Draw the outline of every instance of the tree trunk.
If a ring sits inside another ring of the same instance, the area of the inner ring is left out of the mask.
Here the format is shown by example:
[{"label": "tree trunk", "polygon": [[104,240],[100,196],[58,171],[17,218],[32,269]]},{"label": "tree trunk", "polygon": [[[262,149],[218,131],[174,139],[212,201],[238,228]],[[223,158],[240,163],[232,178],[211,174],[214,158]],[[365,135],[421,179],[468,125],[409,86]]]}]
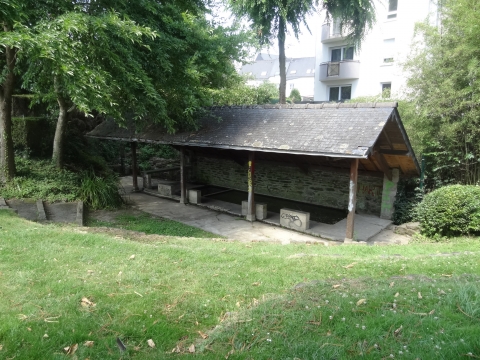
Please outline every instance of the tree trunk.
[{"label": "tree trunk", "polygon": [[[16,170],[15,165],[14,151],[12,133],[12,98],[14,87],[14,79],[15,81],[14,69],[16,61],[16,49],[7,46],[5,49],[7,73],[5,80],[0,89],[0,182],[6,182],[12,180],[15,175]],[[11,31],[6,25],[3,31]]]},{"label": "tree trunk", "polygon": [[280,69],[279,70],[280,75],[279,96],[279,104],[286,104],[286,70],[285,65],[286,61],[285,52],[285,33],[286,29],[285,22],[282,16],[280,16],[279,23],[278,37],[279,55],[279,65]]},{"label": "tree trunk", "polygon": [[59,105],[59,114],[57,122],[54,140],[53,146],[53,150],[52,159],[57,167],[57,168],[62,169],[64,164],[63,163],[64,138],[66,126],[68,110],[67,102],[65,98],[61,94],[58,85],[57,79],[55,79],[55,87],[57,94],[57,101]]}]

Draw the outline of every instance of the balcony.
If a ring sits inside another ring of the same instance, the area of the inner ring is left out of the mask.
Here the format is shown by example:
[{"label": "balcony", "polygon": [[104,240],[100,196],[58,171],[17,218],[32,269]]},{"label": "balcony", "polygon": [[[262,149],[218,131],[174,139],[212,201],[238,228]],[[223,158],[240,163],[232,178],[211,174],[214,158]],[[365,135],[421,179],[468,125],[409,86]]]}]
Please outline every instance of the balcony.
[{"label": "balcony", "polygon": [[332,62],[328,62],[320,64],[320,81],[347,80],[358,79],[360,72],[360,62],[355,60],[345,60],[347,61]]},{"label": "balcony", "polygon": [[345,38],[341,33],[339,25],[334,22],[334,23],[330,24],[328,23],[323,25],[322,27],[321,42],[324,43],[328,43],[336,41],[342,40]]}]

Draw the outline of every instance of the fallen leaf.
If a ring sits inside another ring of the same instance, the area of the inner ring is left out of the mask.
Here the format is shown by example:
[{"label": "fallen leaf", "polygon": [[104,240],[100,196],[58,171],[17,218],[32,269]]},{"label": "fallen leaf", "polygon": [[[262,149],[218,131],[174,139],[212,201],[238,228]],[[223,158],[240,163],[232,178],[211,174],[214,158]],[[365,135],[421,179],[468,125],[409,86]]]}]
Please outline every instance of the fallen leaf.
[{"label": "fallen leaf", "polygon": [[29,327],[27,327],[28,332],[29,331],[31,331],[33,330]]},{"label": "fallen leaf", "polygon": [[252,286],[258,286],[262,283],[258,282],[254,282],[253,284],[252,282]]},{"label": "fallen leaf", "polygon": [[328,330],[326,336],[331,336],[331,332],[332,331]]},{"label": "fallen leaf", "polygon": [[389,286],[391,289],[394,285],[394,282],[391,282]]},{"label": "fallen leaf", "polygon": [[92,274],[94,273],[94,270],[87,270],[87,273],[91,275]]},{"label": "fallen leaf", "polygon": [[208,334],[206,334],[200,331],[198,331],[198,332],[203,339],[207,339],[208,338]]},{"label": "fallen leaf", "polygon": [[397,292],[394,296],[394,297],[398,297],[399,296],[399,292]]},{"label": "fallen leaf", "polygon": [[135,259],[135,255],[134,254],[130,256],[129,259],[130,260],[131,260]]},{"label": "fallen leaf", "polygon": [[230,355],[231,355],[235,352],[234,351],[233,349],[229,351],[225,357],[225,359],[228,359]]},{"label": "fallen leaf", "polygon": [[0,344],[0,352],[3,348],[3,345]]},{"label": "fallen leaf", "polygon": [[239,301],[238,303],[237,301],[236,306],[239,307],[241,306]]},{"label": "fallen leaf", "polygon": [[443,274],[440,276],[445,277],[452,277],[452,275],[450,274]]},{"label": "fallen leaf", "polygon": [[49,337],[48,334],[44,334],[43,337],[44,338],[48,338]]},{"label": "fallen leaf", "polygon": [[397,336],[402,332],[403,326],[402,324],[399,328],[394,331],[394,336]]},{"label": "fallen leaf", "polygon": [[431,310],[429,313],[429,315],[433,315],[435,312],[435,310]]},{"label": "fallen leaf", "polygon": [[135,346],[134,349],[134,351],[139,351],[141,349],[140,346]]},{"label": "fallen leaf", "polygon": [[418,291],[418,299],[422,299],[423,298],[420,291],[419,293]]},{"label": "fallen leaf", "polygon": [[147,342],[148,346],[152,348],[155,348],[155,344],[153,340],[152,339],[148,339]]},{"label": "fallen leaf", "polygon": [[193,344],[188,348],[190,349],[188,349],[190,353],[195,353],[195,345]]},{"label": "fallen leaf", "polygon": [[90,347],[93,347],[94,343],[94,341],[85,341],[84,346],[92,348]]},{"label": "fallen leaf", "polygon": [[83,297],[81,301],[81,305],[84,307],[94,307],[97,305],[88,299],[89,298]]},{"label": "fallen leaf", "polygon": [[66,353],[66,355],[72,355],[76,352],[78,348],[78,344],[74,344],[74,345],[67,347],[64,348],[64,350]]},{"label": "fallen leaf", "polygon": [[359,306],[365,303],[366,301],[366,299],[361,299],[357,301],[356,305]]},{"label": "fallen leaf", "polygon": [[445,291],[441,290],[437,293],[440,295],[445,295],[446,294]]},{"label": "fallen leaf", "polygon": [[340,287],[341,285],[340,284],[336,284],[336,285],[331,286],[335,289]]},{"label": "fallen leaf", "polygon": [[343,267],[343,268],[348,269],[352,268],[355,264],[358,264],[355,262],[348,265],[344,266]]}]

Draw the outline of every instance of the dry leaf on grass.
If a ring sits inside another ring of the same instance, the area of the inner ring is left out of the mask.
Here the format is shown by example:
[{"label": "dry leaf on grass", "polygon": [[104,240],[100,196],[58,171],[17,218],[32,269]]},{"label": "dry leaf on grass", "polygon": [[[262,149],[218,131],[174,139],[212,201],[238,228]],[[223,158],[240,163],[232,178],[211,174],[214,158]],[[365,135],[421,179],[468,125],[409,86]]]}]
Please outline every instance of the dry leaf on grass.
[{"label": "dry leaf on grass", "polygon": [[398,297],[399,296],[399,292],[397,292],[394,296],[394,297]]},{"label": "dry leaf on grass", "polygon": [[348,265],[342,267],[344,268],[347,269],[353,268],[352,267],[358,263],[355,262]]},{"label": "dry leaf on grass", "polygon": [[225,359],[227,359],[228,360],[229,356],[233,354],[234,352],[233,348],[232,350],[229,351],[225,357]]},{"label": "dry leaf on grass", "polygon": [[78,348],[78,344],[75,344],[64,348],[64,350],[66,353],[66,355],[72,355],[76,352]]},{"label": "dry leaf on grass", "polygon": [[331,286],[335,289],[339,288],[341,285],[340,284],[336,284],[336,285]]},{"label": "dry leaf on grass", "polygon": [[262,283],[258,282],[254,282],[253,284],[252,282],[252,286],[258,286]]},{"label": "dry leaf on grass", "polygon": [[97,305],[88,299],[89,298],[84,297],[81,300],[81,305],[84,307],[94,307]]},{"label": "dry leaf on grass", "polygon": [[191,353],[195,353],[195,345],[193,344],[189,347],[188,351]]},{"label": "dry leaf on grass", "polygon": [[418,299],[422,299],[423,298],[420,291],[419,293],[418,291]]},{"label": "dry leaf on grass", "polygon": [[394,285],[394,282],[391,282],[389,286],[391,289]]},{"label": "dry leaf on grass", "polygon": [[397,336],[402,332],[403,326],[402,324],[399,328],[394,331],[394,336]]},{"label": "dry leaf on grass", "polygon": [[48,338],[49,337],[48,334],[45,333],[43,336],[43,338]]},{"label": "dry leaf on grass", "polygon": [[83,345],[87,347],[91,347],[89,348],[93,347],[94,343],[94,341],[85,341],[85,343]]},{"label": "dry leaf on grass", "polygon": [[435,310],[431,310],[429,313],[429,315],[433,315],[435,312]]},{"label": "dry leaf on grass", "polygon": [[153,340],[152,339],[148,339],[147,342],[148,346],[151,348],[155,348],[155,344]]},{"label": "dry leaf on grass", "polygon": [[361,299],[357,301],[356,305],[359,306],[365,303],[366,303],[366,299]]},{"label": "dry leaf on grass", "polygon": [[1,343],[0,346],[0,352],[3,348],[3,345]]},{"label": "dry leaf on grass", "polygon": [[130,260],[131,260],[135,259],[135,255],[134,254],[130,256],[129,259]]},{"label": "dry leaf on grass", "polygon": [[208,334],[206,334],[200,331],[198,331],[198,332],[203,339],[207,339],[208,338]]}]

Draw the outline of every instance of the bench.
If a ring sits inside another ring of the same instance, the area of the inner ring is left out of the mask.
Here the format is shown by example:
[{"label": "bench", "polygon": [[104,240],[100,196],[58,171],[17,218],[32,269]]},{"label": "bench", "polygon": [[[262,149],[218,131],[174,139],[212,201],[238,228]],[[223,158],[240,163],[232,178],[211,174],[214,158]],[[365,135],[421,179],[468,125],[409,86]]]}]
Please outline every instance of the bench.
[{"label": "bench", "polygon": [[280,225],[289,228],[302,231],[309,229],[310,216],[310,212],[304,212],[285,208],[280,210]]}]

